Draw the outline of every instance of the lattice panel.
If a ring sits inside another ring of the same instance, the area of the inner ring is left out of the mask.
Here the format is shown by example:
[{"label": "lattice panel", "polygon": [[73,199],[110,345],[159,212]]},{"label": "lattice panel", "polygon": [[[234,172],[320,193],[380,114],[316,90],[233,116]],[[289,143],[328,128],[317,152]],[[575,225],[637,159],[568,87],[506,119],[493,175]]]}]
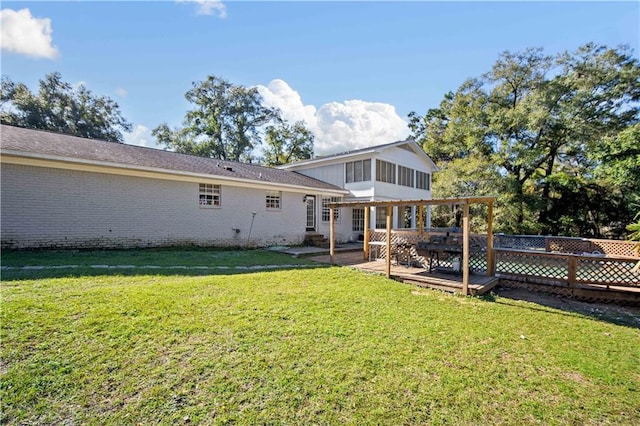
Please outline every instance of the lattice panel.
[{"label": "lattice panel", "polygon": [[546,250],[551,252],[572,253],[588,253],[592,252],[592,244],[589,240],[569,238],[555,237],[546,237]]},{"label": "lattice panel", "polygon": [[578,265],[576,275],[577,281],[583,283],[605,284],[608,285],[619,285],[640,287],[640,273],[632,271],[635,264],[634,262],[621,262],[617,260],[607,259],[589,260],[591,259],[578,259]]},{"label": "lattice panel", "polygon": [[372,231],[370,233],[369,241],[372,242],[386,241],[386,232]]},{"label": "lattice panel", "polygon": [[479,273],[486,273],[487,267],[486,252],[480,252],[478,253],[471,253],[469,260],[469,266],[472,271]]},{"label": "lattice panel", "polygon": [[496,235],[494,243],[495,247],[509,248],[521,250],[545,250],[545,241],[546,237],[542,236],[514,235]]},{"label": "lattice panel", "polygon": [[[538,284],[534,284],[513,279],[500,279],[500,286],[506,288],[517,288],[524,289],[529,291],[549,293],[577,300],[593,303],[614,303],[618,304],[622,301],[614,296],[609,295],[605,292],[598,294],[592,294],[588,295],[576,293],[573,288],[555,285]],[[626,305],[635,306],[639,306],[640,304],[637,300],[633,301],[626,299],[622,302]]]},{"label": "lattice panel", "polygon": [[496,251],[497,259],[496,271],[500,273],[532,276],[568,280],[568,266],[567,259],[545,256],[530,255],[523,253],[516,253],[510,252]]},{"label": "lattice panel", "polygon": [[630,241],[602,240],[591,240],[593,245],[593,249],[605,254],[609,255],[613,255],[629,257],[639,259],[640,255],[634,249],[635,243]]},{"label": "lattice panel", "polygon": [[470,237],[470,245],[479,247],[482,249],[487,249],[487,236],[485,235],[472,234]]}]

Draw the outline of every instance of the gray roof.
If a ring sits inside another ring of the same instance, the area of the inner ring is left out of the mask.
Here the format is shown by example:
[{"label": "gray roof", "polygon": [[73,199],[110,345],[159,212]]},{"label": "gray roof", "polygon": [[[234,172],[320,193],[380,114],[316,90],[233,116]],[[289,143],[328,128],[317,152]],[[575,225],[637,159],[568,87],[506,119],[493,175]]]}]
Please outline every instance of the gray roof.
[{"label": "gray roof", "polygon": [[307,166],[321,164],[324,162],[343,157],[352,157],[360,154],[378,152],[386,148],[390,147],[406,145],[411,146],[416,154],[422,157],[429,163],[430,163],[434,171],[439,171],[439,169],[435,163],[424,151],[417,143],[414,139],[407,139],[398,141],[372,146],[362,148],[354,150],[341,152],[322,156],[317,156],[311,159],[302,160],[277,167],[284,169],[300,169]]},{"label": "gray roof", "polygon": [[256,165],[208,158],[155,149],[93,139],[89,139],[51,132],[4,125],[0,125],[0,148],[4,154],[21,154],[29,156],[43,156],[68,160],[73,158],[79,162],[94,162],[109,163],[114,166],[123,165],[130,168],[146,169],[150,168],[174,172],[179,172],[210,175],[214,177],[219,177],[265,183],[269,184],[295,186],[334,191],[344,191],[342,188],[295,172]]}]

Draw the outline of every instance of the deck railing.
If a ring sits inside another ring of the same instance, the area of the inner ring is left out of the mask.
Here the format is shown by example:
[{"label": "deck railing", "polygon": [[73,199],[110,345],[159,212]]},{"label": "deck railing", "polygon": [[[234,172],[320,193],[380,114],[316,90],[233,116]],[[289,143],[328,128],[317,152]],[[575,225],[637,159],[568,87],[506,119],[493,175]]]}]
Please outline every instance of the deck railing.
[{"label": "deck railing", "polygon": [[[640,272],[633,268],[640,260],[640,256],[634,250],[634,242],[625,241],[547,236],[509,235],[499,234],[494,237],[495,270],[501,277],[532,282],[567,285],[571,287],[580,284],[623,287],[640,288]],[[431,236],[439,235],[462,236],[459,232],[444,228],[419,231],[414,229],[394,229],[391,234],[392,244],[414,246],[420,241],[428,241]],[[469,264],[472,271],[479,273],[485,273],[487,269],[487,234],[470,234],[470,245],[481,248],[470,255]],[[383,230],[370,231],[370,241],[385,241],[387,232]],[[416,252],[411,255],[420,261],[425,261]]]},{"label": "deck railing", "polygon": [[522,279],[533,282],[554,284],[559,283],[565,284],[571,287],[579,284],[611,286],[630,287],[640,287],[640,273],[633,270],[638,260],[627,257],[613,256],[557,253],[499,248],[495,248],[496,268],[496,273],[505,278]]}]

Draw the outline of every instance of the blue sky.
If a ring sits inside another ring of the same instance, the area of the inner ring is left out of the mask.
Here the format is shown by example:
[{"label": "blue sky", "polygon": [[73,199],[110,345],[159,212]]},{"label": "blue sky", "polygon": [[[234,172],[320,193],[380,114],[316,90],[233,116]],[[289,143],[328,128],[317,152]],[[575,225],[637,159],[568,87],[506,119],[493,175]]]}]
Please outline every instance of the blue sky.
[{"label": "blue sky", "polygon": [[[261,2],[213,2],[209,13],[199,2],[2,2],[2,73],[37,90],[37,81],[49,72],[59,71],[66,82],[86,84],[94,93],[109,96],[118,102],[125,117],[134,124],[135,131],[127,137],[127,142],[153,146],[150,130],[165,121],[171,126],[179,126],[189,106],[183,96],[193,83],[213,74],[244,86],[258,86],[267,103],[281,108],[289,120],[304,119],[316,134],[318,154],[392,141],[407,136],[406,117],[410,111],[423,112],[438,105],[446,91],[454,91],[466,79],[487,72],[502,51],[520,51],[528,47],[543,47],[548,54],[571,50],[589,41],[613,46],[629,44],[637,57],[640,50],[640,2]],[[35,52],[38,43],[49,43]]]}]

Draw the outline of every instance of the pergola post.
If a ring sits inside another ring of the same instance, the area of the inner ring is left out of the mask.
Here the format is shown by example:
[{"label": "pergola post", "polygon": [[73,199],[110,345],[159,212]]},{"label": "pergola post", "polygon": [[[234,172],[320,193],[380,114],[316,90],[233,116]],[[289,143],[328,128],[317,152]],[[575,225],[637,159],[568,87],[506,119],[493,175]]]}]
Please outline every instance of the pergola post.
[{"label": "pergola post", "polygon": [[335,221],[334,214],[335,208],[334,206],[330,206],[330,261],[333,266],[335,263]]},{"label": "pergola post", "polygon": [[463,242],[462,265],[462,294],[466,296],[468,295],[469,276],[469,236],[470,232],[469,209],[469,204],[464,202],[463,209]]},{"label": "pergola post", "polygon": [[424,217],[423,219],[424,213],[424,205],[419,205],[418,208],[418,223],[419,235],[422,235],[424,231]]},{"label": "pergola post", "polygon": [[495,272],[495,262],[493,244],[493,201],[488,201],[488,213],[487,224],[488,222],[487,231],[487,276],[494,276]]},{"label": "pergola post", "polygon": [[391,233],[393,213],[393,206],[389,205],[386,209],[386,277],[389,278],[391,277]]},{"label": "pergola post", "polygon": [[370,246],[369,248],[370,230],[370,215],[371,207],[365,204],[364,211],[364,230],[363,253],[363,260],[369,260],[369,254]]}]

